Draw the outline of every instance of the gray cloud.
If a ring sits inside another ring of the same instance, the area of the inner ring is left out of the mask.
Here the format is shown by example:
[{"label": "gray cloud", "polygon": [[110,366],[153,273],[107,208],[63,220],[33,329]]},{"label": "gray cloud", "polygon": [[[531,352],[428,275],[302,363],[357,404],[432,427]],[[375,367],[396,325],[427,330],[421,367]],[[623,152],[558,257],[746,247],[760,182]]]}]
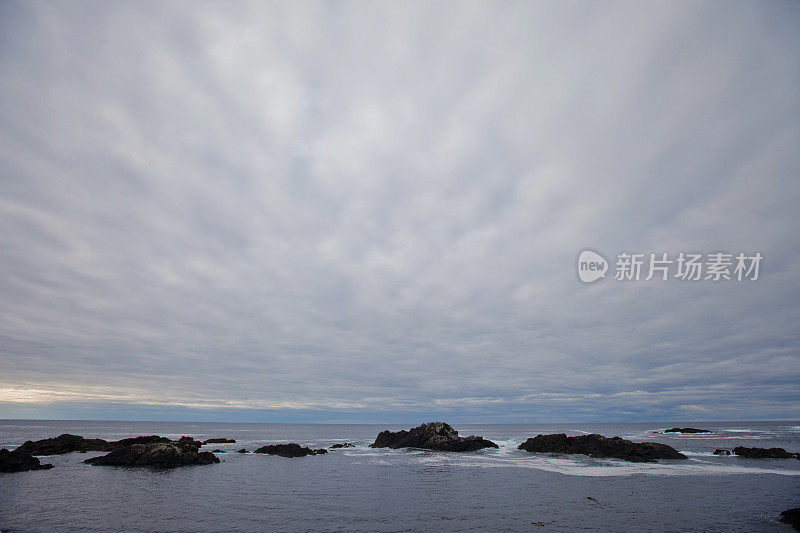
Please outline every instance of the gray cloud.
[{"label": "gray cloud", "polygon": [[[0,341],[0,414],[84,413],[96,406],[214,409],[249,408],[256,412],[309,412],[321,419],[360,417],[359,413],[469,413],[474,419],[745,418],[800,416],[800,282],[800,230],[795,209],[800,201],[800,39],[798,6],[790,3],[409,3],[23,3],[0,3]],[[765,257],[761,280],[749,283],[601,282],[587,287],[575,279],[574,260],[585,246],[605,252],[760,251]]]}]

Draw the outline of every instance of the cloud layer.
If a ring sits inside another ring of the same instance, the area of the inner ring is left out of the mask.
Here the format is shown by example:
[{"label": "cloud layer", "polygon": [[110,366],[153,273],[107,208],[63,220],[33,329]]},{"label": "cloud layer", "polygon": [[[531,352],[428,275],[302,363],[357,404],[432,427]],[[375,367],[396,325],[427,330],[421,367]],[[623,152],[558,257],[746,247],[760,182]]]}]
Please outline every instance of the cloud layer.
[{"label": "cloud layer", "polygon": [[[467,412],[474,421],[800,417],[800,228],[796,207],[800,202],[800,8],[794,3],[322,3],[3,3],[0,16],[0,416],[88,414],[94,408],[236,410],[291,419],[295,411],[323,421]],[[765,258],[758,282],[578,282],[574,259],[587,246],[602,252],[760,251]]]}]

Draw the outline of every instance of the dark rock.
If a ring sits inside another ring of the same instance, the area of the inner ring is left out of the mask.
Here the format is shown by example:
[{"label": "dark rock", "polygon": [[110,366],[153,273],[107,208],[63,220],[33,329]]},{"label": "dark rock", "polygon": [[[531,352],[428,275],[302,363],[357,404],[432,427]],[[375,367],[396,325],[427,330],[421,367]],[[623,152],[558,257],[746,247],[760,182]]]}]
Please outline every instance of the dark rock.
[{"label": "dark rock", "polygon": [[322,448],[320,449],[316,449],[315,448],[314,453],[318,455],[321,454],[325,454],[329,452],[326,449]]},{"label": "dark rock", "polygon": [[710,431],[708,430],[693,428],[690,427],[682,428],[675,427],[670,429],[664,430],[664,433],[710,433]]},{"label": "dark rock", "polygon": [[109,443],[102,439],[86,439],[81,436],[66,434],[59,435],[61,436],[35,441],[27,441],[16,449],[15,452],[32,455],[56,455],[68,453],[76,451],[106,451],[110,450]]},{"label": "dark rock", "polygon": [[143,444],[135,444],[119,447],[110,453],[106,455],[85,460],[84,463],[95,465],[120,466],[169,468],[181,466],[210,464],[221,462],[212,452],[198,452],[200,443],[187,436],[178,441],[162,442]]},{"label": "dark rock", "polygon": [[187,436],[182,436],[177,442],[180,444],[191,446],[198,448],[204,444],[200,441],[195,440],[193,437]]},{"label": "dark rock", "polygon": [[796,530],[800,531],[800,507],[781,512],[780,517],[780,521],[787,524],[791,525]]},{"label": "dark rock", "polygon": [[308,455],[315,455],[319,452],[306,447],[302,447],[298,444],[294,443],[285,444],[267,445],[255,450],[254,453],[260,453],[292,458],[295,457],[302,457]]},{"label": "dark rock", "polygon": [[377,437],[374,443],[369,446],[373,448],[405,448],[409,447],[443,451],[464,452],[477,450],[489,447],[498,448],[497,444],[478,436],[461,437],[451,426],[442,422],[432,422],[413,428],[409,431],[403,430],[397,432],[383,431]]},{"label": "dark rock", "polygon": [[0,472],[7,473],[47,469],[53,468],[53,464],[40,464],[39,459],[28,454],[17,451],[19,450],[10,451],[6,449],[0,449]]},{"label": "dark rock", "polygon": [[87,439],[81,436],[67,434],[63,434],[57,437],[26,442],[15,450],[32,455],[55,455],[73,452],[102,451],[111,451],[118,448],[134,444],[144,444],[160,442],[171,442],[168,438],[154,435],[129,438],[109,442],[103,439]]},{"label": "dark rock", "polygon": [[355,445],[351,443],[346,442],[344,443],[337,443],[330,446],[331,449],[350,448],[355,447]]},{"label": "dark rock", "polygon": [[685,459],[687,457],[668,445],[648,442],[637,443],[617,437],[609,438],[596,434],[568,437],[564,434],[549,434],[530,438],[518,446],[518,449],[534,453],[581,454],[601,458],[616,458],[634,462],[653,462],[658,459]]},{"label": "dark rock", "polygon": [[110,442],[109,445],[112,449],[115,448],[137,444],[149,444],[162,442],[170,442],[169,438],[155,435],[149,436],[139,436]]},{"label": "dark rock", "polygon": [[739,446],[733,449],[733,454],[744,458],[761,459],[787,459],[796,458],[800,459],[800,453],[791,453],[782,448],[768,448],[770,449],[752,447],[752,448]]},{"label": "dark rock", "polygon": [[244,448],[243,448],[239,450],[238,449],[237,453],[250,453]]},{"label": "dark rock", "polygon": [[731,455],[731,451],[726,449],[717,449],[712,453],[715,455]]},{"label": "dark rock", "polygon": [[211,453],[226,453],[226,451],[224,450],[219,449],[215,449],[211,451],[213,452]]},{"label": "dark rock", "polygon": [[216,443],[236,443],[236,439],[220,438],[210,438],[212,439],[207,439],[202,443],[203,445],[207,444]]}]

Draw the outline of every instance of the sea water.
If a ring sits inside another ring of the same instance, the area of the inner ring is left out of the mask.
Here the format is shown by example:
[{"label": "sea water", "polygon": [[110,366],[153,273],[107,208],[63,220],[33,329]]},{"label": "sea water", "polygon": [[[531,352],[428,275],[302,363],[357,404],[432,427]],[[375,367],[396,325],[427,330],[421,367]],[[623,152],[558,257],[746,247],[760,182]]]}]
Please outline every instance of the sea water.
[{"label": "sea water", "polygon": [[[88,466],[81,462],[101,452],[77,453],[40,458],[55,469],[0,475],[0,531],[10,531],[288,531],[791,531],[776,519],[782,510],[800,506],[800,460],[757,460],[713,455],[714,449],[739,446],[778,447],[800,452],[800,422],[754,422],[680,423],[711,430],[702,434],[656,434],[670,425],[656,423],[598,424],[467,425],[455,426],[461,435],[478,434],[494,441],[501,447],[469,453],[448,453],[417,450],[371,449],[369,445],[381,430],[409,429],[410,425],[328,425],[0,420],[0,447],[11,449],[25,442],[69,433],[112,440],[139,435],[156,434],[173,438],[188,435],[200,440],[215,437],[236,438],[236,444],[209,444],[202,449],[222,449],[220,464],[163,470]],[[593,433],[668,444],[687,455],[688,460],[639,463],[574,456],[535,455],[516,449],[529,436],[562,432],[571,435]],[[238,454],[236,450],[292,441],[311,448],[329,447],[336,442],[352,442],[356,447],[332,450],[327,454],[293,459],[257,454]]]}]

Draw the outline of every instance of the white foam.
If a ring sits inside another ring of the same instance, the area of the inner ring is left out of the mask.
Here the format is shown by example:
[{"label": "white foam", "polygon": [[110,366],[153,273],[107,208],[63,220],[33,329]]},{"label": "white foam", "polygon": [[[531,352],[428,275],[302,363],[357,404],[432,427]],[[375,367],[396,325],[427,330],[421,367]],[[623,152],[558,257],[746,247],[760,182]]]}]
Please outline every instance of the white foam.
[{"label": "white foam", "polygon": [[515,450],[511,453],[468,453],[464,454],[417,452],[389,450],[369,453],[352,452],[352,455],[362,457],[374,464],[385,465],[394,464],[403,457],[425,467],[451,466],[481,468],[519,468],[552,472],[573,476],[606,477],[641,475],[667,476],[698,475],[773,474],[777,475],[800,476],[800,470],[743,466],[732,461],[709,461],[704,459],[714,455],[710,452],[683,452],[690,459],[666,463],[634,463],[613,459],[594,459],[583,456],[572,457],[529,454]]}]

